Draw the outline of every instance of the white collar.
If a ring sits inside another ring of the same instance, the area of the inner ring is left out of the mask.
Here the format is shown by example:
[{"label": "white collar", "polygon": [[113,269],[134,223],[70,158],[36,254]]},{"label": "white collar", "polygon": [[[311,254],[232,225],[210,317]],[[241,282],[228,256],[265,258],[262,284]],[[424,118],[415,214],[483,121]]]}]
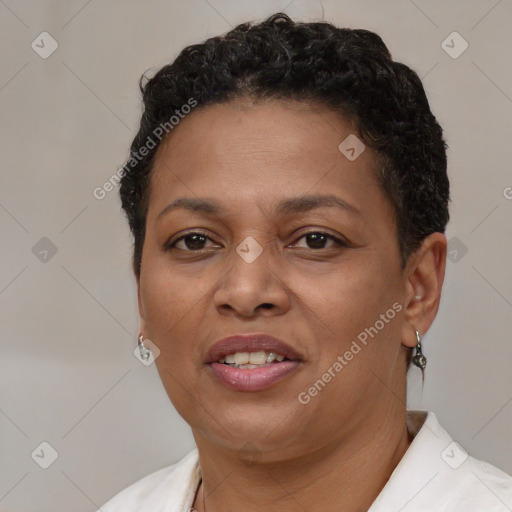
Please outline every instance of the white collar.
[{"label": "white collar", "polygon": [[[407,411],[407,426],[414,438],[408,449],[368,512],[510,512],[512,508],[512,477],[493,466],[470,456],[450,436],[440,425],[433,412]],[[122,491],[103,506],[99,512],[190,512],[201,478],[198,451],[196,447],[177,463],[149,475]]]}]

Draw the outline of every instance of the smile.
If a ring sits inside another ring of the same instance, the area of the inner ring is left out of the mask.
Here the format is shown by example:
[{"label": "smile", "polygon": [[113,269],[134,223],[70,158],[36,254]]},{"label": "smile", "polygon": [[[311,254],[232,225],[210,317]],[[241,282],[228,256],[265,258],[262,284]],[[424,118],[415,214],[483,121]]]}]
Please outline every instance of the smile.
[{"label": "smile", "polygon": [[250,334],[236,334],[220,340],[210,347],[205,362],[210,369],[215,380],[236,391],[259,391],[270,387],[295,372],[302,362],[302,356],[292,347],[282,340],[264,333],[254,333]]}]

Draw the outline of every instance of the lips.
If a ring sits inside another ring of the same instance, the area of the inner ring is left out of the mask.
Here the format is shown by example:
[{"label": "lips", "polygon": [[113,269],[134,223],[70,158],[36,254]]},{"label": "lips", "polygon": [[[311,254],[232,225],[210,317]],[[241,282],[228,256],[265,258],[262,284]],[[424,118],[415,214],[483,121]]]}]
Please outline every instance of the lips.
[{"label": "lips", "polygon": [[[233,335],[218,341],[209,350],[205,362],[209,367],[216,381],[235,391],[258,391],[268,388],[292,375],[302,365],[302,358],[300,354],[285,342],[277,338],[264,334],[246,334],[244,335]],[[270,364],[255,368],[238,368],[217,362],[229,355],[244,352],[251,352],[264,351],[282,355],[285,359],[279,362],[274,361]]]},{"label": "lips", "polygon": [[281,355],[290,360],[300,361],[301,357],[299,353],[282,340],[266,334],[236,334],[222,339],[215,343],[209,350],[205,362],[207,364],[217,362],[228,355],[238,352],[252,352],[259,351],[274,352]]}]

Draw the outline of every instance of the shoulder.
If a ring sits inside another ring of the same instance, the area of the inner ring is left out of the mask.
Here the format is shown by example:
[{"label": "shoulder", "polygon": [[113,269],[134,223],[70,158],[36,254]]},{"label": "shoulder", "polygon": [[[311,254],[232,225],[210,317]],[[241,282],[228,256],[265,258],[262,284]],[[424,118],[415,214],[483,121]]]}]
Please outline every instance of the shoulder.
[{"label": "shoulder", "polygon": [[200,479],[198,461],[198,452],[196,447],[175,464],[156,471],[134,483],[117,494],[101,507],[98,512],[169,512],[182,510],[185,505],[194,495]]},{"label": "shoulder", "polygon": [[[454,511],[470,511],[503,512],[512,510],[512,477],[493,465],[468,455],[462,447],[459,447],[462,452],[461,465],[446,472],[443,477],[444,485],[454,489],[452,501]],[[451,452],[445,454],[445,456],[451,455]]]},{"label": "shoulder", "polygon": [[464,447],[457,443],[439,423],[434,413],[429,413],[427,426],[437,437],[430,436],[430,445],[437,456],[438,453],[438,469],[439,487],[449,499],[451,506],[448,510],[469,512],[485,510],[487,512],[510,511],[512,507],[512,477],[494,465],[474,457],[466,451]]},{"label": "shoulder", "polygon": [[[512,477],[496,467],[473,457],[443,429],[434,413],[429,412],[423,422],[409,448],[372,506],[369,512],[383,512],[391,510],[401,510],[405,512],[429,512],[433,510],[437,512],[509,512],[512,508]],[[417,413],[409,411],[409,415]]]}]

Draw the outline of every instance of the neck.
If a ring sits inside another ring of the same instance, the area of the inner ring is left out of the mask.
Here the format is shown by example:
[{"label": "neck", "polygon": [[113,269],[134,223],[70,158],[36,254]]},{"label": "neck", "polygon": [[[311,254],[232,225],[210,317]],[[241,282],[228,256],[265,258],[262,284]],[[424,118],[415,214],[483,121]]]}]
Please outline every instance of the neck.
[{"label": "neck", "polygon": [[407,429],[406,412],[404,406],[393,415],[387,414],[380,416],[377,422],[363,422],[349,433],[315,451],[271,463],[260,462],[250,465],[239,460],[237,454],[215,446],[198,432],[194,432],[199,453],[202,481],[194,503],[194,509],[198,512],[215,512],[228,510],[225,504],[229,504],[229,510],[260,511],[263,507],[266,512],[283,512],[301,509],[310,511],[335,512],[358,512],[369,508],[382,489],[413,440]]}]

